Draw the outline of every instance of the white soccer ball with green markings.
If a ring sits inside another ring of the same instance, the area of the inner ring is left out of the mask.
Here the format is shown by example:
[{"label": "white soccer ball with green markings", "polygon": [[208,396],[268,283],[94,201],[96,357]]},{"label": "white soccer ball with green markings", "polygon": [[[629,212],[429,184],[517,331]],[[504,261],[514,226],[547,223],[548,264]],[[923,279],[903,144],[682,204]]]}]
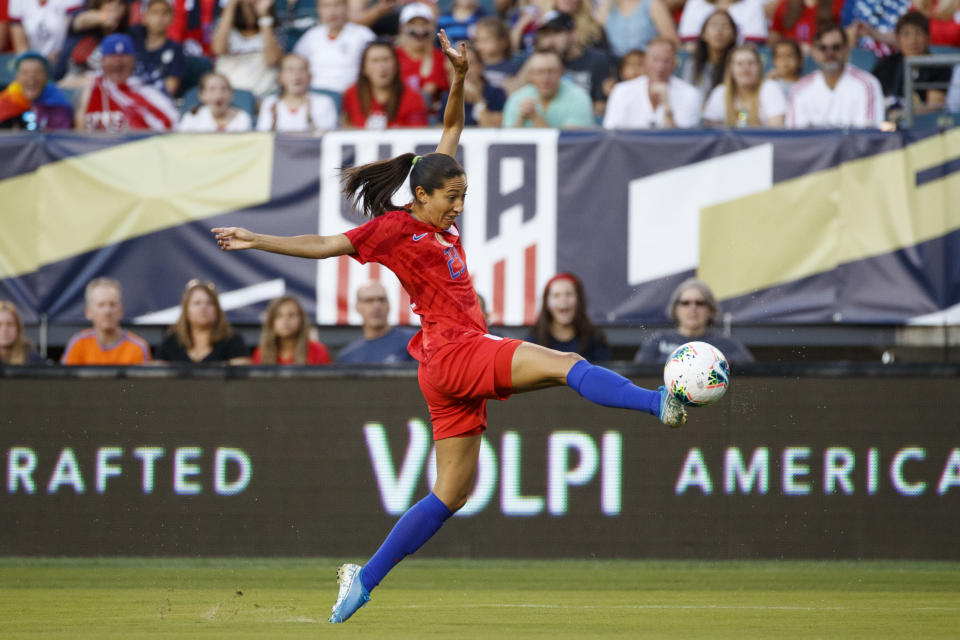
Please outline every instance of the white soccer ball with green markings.
[{"label": "white soccer ball with green markings", "polygon": [[704,406],[712,404],[719,400],[726,392],[730,379],[729,365],[724,355],[716,348],[705,342],[695,341],[686,343],[675,349],[666,362],[664,369],[664,383],[669,393],[682,403],[689,406]]}]

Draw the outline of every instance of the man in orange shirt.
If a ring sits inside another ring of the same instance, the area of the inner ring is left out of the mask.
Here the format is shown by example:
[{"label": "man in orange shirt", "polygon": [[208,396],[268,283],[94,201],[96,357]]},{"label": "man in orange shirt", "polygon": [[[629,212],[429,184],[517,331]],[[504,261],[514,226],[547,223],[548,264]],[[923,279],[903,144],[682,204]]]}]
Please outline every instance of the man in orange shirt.
[{"label": "man in orange shirt", "polygon": [[140,337],[124,329],[119,325],[123,315],[120,282],[110,278],[96,278],[87,284],[85,291],[86,308],[85,317],[92,322],[92,327],[72,336],[64,352],[61,363],[67,365],[139,365],[151,361],[149,344]]}]

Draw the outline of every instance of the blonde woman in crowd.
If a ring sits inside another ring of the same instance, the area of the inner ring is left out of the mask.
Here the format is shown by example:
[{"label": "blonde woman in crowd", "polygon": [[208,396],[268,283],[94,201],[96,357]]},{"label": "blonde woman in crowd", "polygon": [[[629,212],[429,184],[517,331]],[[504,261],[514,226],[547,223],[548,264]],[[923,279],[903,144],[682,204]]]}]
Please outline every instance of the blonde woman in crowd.
[{"label": "blonde woman in crowd", "polygon": [[281,61],[279,77],[280,93],[269,96],[262,103],[257,122],[257,129],[261,131],[276,131],[299,132],[324,131],[337,128],[338,116],[336,105],[331,96],[310,92],[311,76],[307,59],[300,55],[293,53],[284,55]]},{"label": "blonde woman in crowd", "polygon": [[0,363],[13,365],[42,364],[46,362],[42,356],[34,350],[32,342],[23,335],[23,327],[20,315],[16,307],[12,302],[0,300]]},{"label": "blonde woman in crowd", "polygon": [[331,363],[331,358],[325,345],[318,341],[309,339],[310,328],[304,311],[298,300],[291,296],[283,296],[274,300],[268,305],[262,328],[259,346],[253,350],[253,364],[304,365],[325,365]]},{"label": "blonde woman in crowd", "polygon": [[703,111],[703,121],[708,126],[744,127],[751,126],[784,127],[787,102],[782,91],[775,81],[763,79],[762,62],[756,49],[751,45],[743,45],[735,48],[729,57],[722,84],[718,85],[710,94]]},{"label": "blonde woman in crowd", "polygon": [[204,75],[200,80],[199,104],[182,115],[177,128],[182,132],[243,132],[252,130],[252,119],[247,112],[232,106],[234,92],[228,79],[224,74],[212,72]]},{"label": "blonde woman in crowd", "polygon": [[220,305],[216,289],[212,283],[194,279],[187,283],[182,297],[180,317],[170,329],[155,355],[157,361],[196,363],[222,362],[234,365],[251,364],[249,352],[241,336],[235,333]]}]

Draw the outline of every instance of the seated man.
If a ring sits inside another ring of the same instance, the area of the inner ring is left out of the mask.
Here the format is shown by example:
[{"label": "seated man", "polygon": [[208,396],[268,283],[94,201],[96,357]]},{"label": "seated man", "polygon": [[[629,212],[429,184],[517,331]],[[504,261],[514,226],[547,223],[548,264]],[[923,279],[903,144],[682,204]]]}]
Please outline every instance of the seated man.
[{"label": "seated man", "polygon": [[86,90],[77,113],[76,126],[80,130],[120,132],[130,130],[168,131],[173,129],[178,115],[172,100],[160,89],[144,84],[142,80],[133,75],[136,63],[134,43],[128,34],[114,33],[104,38],[101,43],[102,61],[102,72],[97,75],[91,87]]},{"label": "seated man", "polygon": [[671,40],[655,38],[648,44],[645,54],[644,63],[646,74],[632,80],[621,82],[615,85],[608,99],[603,125],[607,129],[688,128],[697,126],[700,120],[701,102],[700,92],[692,85],[672,75],[677,65],[676,46]]},{"label": "seated man", "polygon": [[293,52],[308,60],[312,88],[333,91],[341,94],[357,80],[362,53],[367,44],[375,38],[374,33],[367,27],[348,22],[347,0],[317,0],[318,13],[321,22],[305,32],[295,45]]},{"label": "seated man", "polygon": [[884,105],[880,84],[874,76],[847,63],[849,51],[846,32],[837,25],[824,25],[814,37],[814,58],[820,70],[805,76],[795,84],[791,91],[787,116],[787,126],[794,128],[819,127],[880,127],[884,119]]},{"label": "seated man", "polygon": [[123,314],[121,286],[116,280],[108,278],[96,278],[87,284],[85,291],[85,317],[93,323],[91,328],[80,332],[72,336],[61,359],[61,363],[67,365],[139,365],[151,360],[149,345],[140,337],[123,329],[120,325]]},{"label": "seated man", "polygon": [[357,290],[356,309],[363,319],[363,336],[346,346],[340,353],[337,362],[342,363],[388,363],[413,361],[412,357],[407,351],[407,344],[416,331],[411,328],[394,327],[389,324],[388,317],[390,308],[386,290],[380,282],[370,281]]},{"label": "seated man", "polygon": [[582,128],[594,126],[592,103],[589,94],[572,82],[563,78],[563,62],[555,51],[537,51],[528,59],[527,68],[531,83],[520,88],[509,97],[504,105],[502,122],[504,127],[530,127]]}]

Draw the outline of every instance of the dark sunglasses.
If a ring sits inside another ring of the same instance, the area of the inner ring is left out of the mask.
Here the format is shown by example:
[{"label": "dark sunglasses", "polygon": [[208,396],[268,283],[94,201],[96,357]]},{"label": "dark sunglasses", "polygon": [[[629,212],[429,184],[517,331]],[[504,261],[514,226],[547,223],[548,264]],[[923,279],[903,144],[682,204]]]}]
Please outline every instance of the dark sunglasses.
[{"label": "dark sunglasses", "polygon": [[845,44],[839,43],[841,44],[826,45],[822,44],[818,44],[817,47],[821,52],[828,52],[828,51],[836,53],[841,51],[845,48]]},{"label": "dark sunglasses", "polygon": [[422,39],[430,37],[433,33],[429,30],[425,30],[407,29],[406,34],[413,38]]},{"label": "dark sunglasses", "polygon": [[676,304],[679,306],[687,307],[692,305],[698,307],[705,307],[709,304],[704,300],[678,300]]}]

